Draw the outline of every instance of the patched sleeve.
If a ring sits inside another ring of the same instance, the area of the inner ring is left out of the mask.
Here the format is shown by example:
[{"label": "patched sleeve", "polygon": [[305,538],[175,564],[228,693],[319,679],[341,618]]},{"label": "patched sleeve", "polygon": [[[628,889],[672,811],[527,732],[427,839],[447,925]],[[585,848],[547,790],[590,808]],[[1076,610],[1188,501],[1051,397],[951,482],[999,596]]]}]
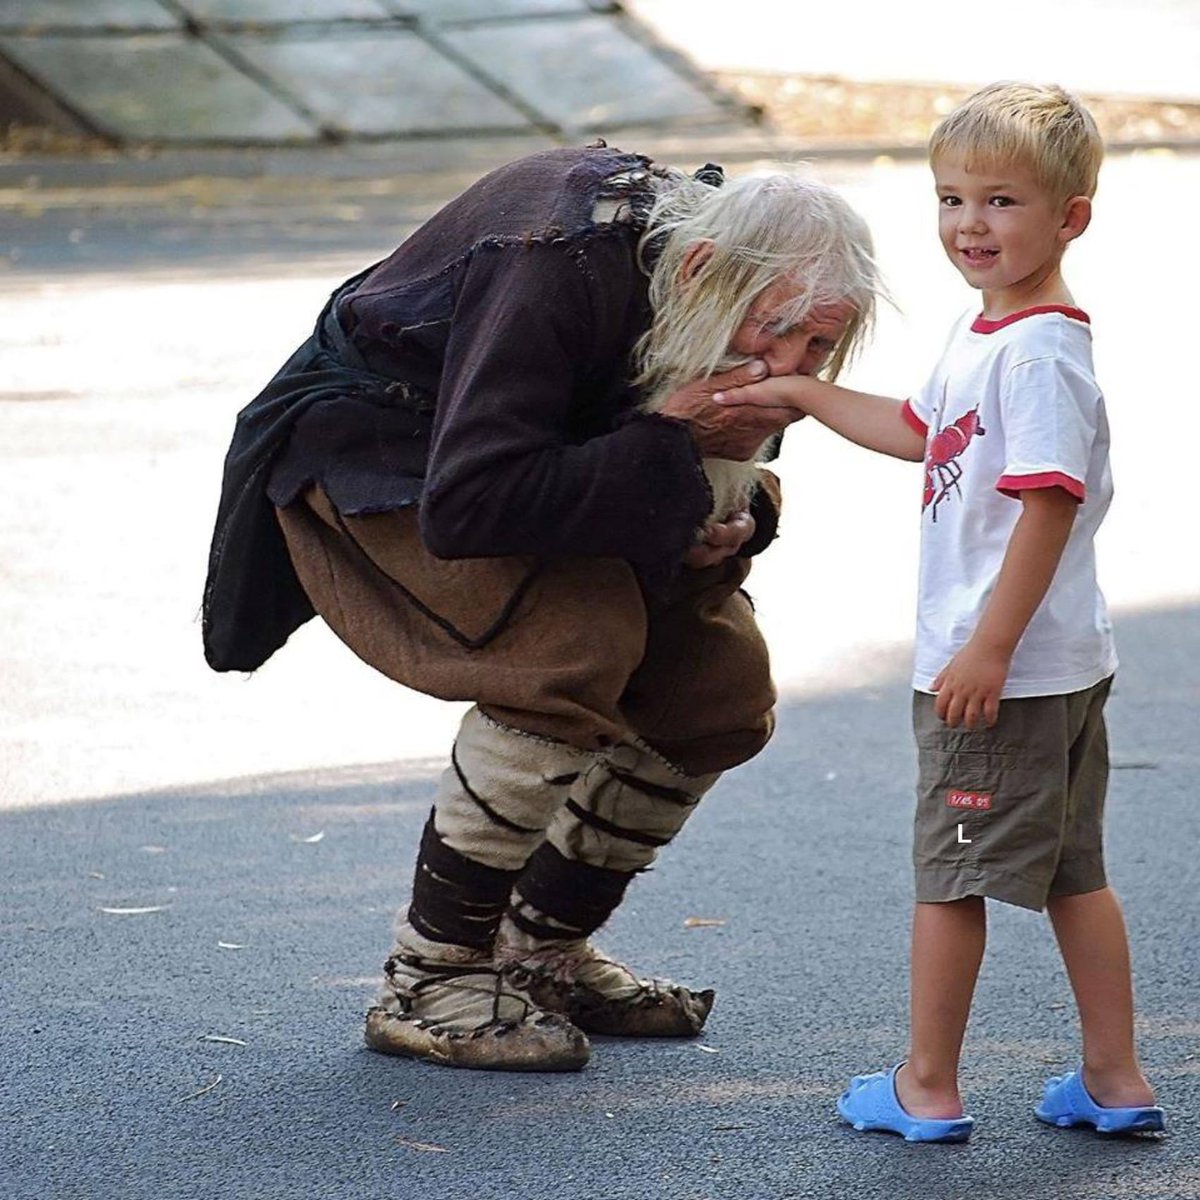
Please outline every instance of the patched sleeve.
[{"label": "patched sleeve", "polygon": [[1085,501],[1087,468],[1099,421],[1100,392],[1092,376],[1072,364],[1054,356],[1020,362],[1009,371],[1002,384],[1000,404],[1005,444],[1005,467],[995,486],[1003,494],[1018,500],[1022,490],[1060,486],[1079,502]]}]

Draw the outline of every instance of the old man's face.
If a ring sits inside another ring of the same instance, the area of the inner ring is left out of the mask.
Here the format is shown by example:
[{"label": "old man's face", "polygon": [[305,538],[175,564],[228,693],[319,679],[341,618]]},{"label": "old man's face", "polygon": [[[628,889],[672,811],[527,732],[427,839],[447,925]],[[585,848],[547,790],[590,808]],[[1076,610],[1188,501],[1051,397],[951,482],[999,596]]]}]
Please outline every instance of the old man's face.
[{"label": "old man's face", "polygon": [[794,374],[814,375],[832,353],[853,319],[855,310],[849,302],[815,308],[800,324],[791,324],[779,317],[802,292],[799,286],[787,280],[779,280],[758,296],[730,343],[730,351],[734,354],[760,358],[767,362],[771,376]]}]

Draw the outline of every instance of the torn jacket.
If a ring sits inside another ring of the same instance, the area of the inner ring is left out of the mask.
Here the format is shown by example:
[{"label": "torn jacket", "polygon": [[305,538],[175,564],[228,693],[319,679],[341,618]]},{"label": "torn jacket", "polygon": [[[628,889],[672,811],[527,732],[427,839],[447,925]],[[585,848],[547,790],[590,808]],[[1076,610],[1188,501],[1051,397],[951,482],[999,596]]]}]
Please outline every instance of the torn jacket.
[{"label": "torn jacket", "polygon": [[[385,260],[344,283],[332,296],[313,332],[259,396],[239,414],[226,463],[204,597],[203,626],[206,659],[216,670],[254,670],[314,613],[291,566],[274,511],[319,484],[343,516],[365,515],[419,505],[421,535],[432,553],[447,558],[517,555],[614,557],[628,561],[651,590],[676,571],[711,506],[710,490],[687,424],[635,411],[640,397],[630,384],[635,343],[651,323],[647,278],[636,253],[656,182],[650,159],[604,147],[545,150],[490,173],[434,215]],[[756,535],[742,552],[755,553],[773,539],[778,515],[763,497],[755,503]],[[596,222],[597,206],[608,197],[625,201],[623,219]]]}]

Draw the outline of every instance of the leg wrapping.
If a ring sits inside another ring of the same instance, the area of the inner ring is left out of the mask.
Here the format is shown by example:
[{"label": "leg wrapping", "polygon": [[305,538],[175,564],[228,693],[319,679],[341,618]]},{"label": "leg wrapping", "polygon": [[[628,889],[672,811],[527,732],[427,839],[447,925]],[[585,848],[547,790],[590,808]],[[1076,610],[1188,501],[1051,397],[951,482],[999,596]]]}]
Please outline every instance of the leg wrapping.
[{"label": "leg wrapping", "polygon": [[498,723],[474,708],[466,713],[452,752],[452,763],[443,776],[435,804],[435,827],[444,842],[465,857],[506,871],[520,869],[544,836],[547,825],[566,799],[567,789],[590,763],[592,755],[562,742],[527,734]]},{"label": "leg wrapping", "polygon": [[597,757],[590,768],[571,785],[567,803],[555,816],[547,831],[547,839],[563,858],[614,871],[632,873],[646,869],[652,863],[659,848],[668,844],[678,833],[705,792],[715,783],[719,775],[687,776],[642,743],[625,743]]},{"label": "leg wrapping", "polygon": [[433,941],[483,949],[490,948],[519,871],[494,868],[465,857],[445,843],[436,830],[432,811],[424,829],[407,920],[420,935]]},{"label": "leg wrapping", "polygon": [[[509,919],[522,931],[535,937],[547,939],[588,936],[602,926],[620,903],[635,872],[613,870],[565,858],[557,848],[546,841],[531,857],[516,886],[517,902],[509,912]],[[545,918],[551,914],[553,924]]]}]

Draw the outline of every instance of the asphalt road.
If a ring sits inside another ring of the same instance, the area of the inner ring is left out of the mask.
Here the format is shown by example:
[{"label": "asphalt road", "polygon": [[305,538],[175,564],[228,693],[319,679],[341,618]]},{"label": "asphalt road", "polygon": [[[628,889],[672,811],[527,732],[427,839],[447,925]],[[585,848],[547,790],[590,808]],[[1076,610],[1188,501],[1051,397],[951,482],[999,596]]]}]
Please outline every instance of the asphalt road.
[{"label": "asphalt road", "polygon": [[[979,1127],[967,1147],[912,1147],[885,1135],[858,1135],[837,1123],[832,1101],[851,1073],[884,1065],[903,1051],[911,754],[906,731],[907,690],[901,679],[784,708],[778,738],[756,762],[724,779],[656,870],[641,880],[602,941],[630,961],[719,989],[709,1028],[698,1042],[597,1042],[592,1063],[578,1076],[511,1076],[464,1073],[375,1056],[360,1045],[361,1023],[433,789],[433,774],[402,765],[247,779],[0,815],[0,868],[5,878],[0,1168],[6,1200],[277,1200],[287,1197],[622,1200],[847,1197],[916,1200],[1187,1198],[1200,1197],[1200,1024],[1195,786],[1200,689],[1177,668],[1200,657],[1199,614],[1187,609],[1128,618],[1119,625],[1124,665],[1111,709],[1114,763],[1108,827],[1111,875],[1126,903],[1135,955],[1142,1057],[1171,1119],[1169,1138],[1129,1144],[1039,1126],[1029,1111],[1043,1077],[1076,1056],[1069,990],[1042,917],[997,905],[964,1065],[964,1088]],[[689,915],[722,920],[720,927],[684,928]]]}]

